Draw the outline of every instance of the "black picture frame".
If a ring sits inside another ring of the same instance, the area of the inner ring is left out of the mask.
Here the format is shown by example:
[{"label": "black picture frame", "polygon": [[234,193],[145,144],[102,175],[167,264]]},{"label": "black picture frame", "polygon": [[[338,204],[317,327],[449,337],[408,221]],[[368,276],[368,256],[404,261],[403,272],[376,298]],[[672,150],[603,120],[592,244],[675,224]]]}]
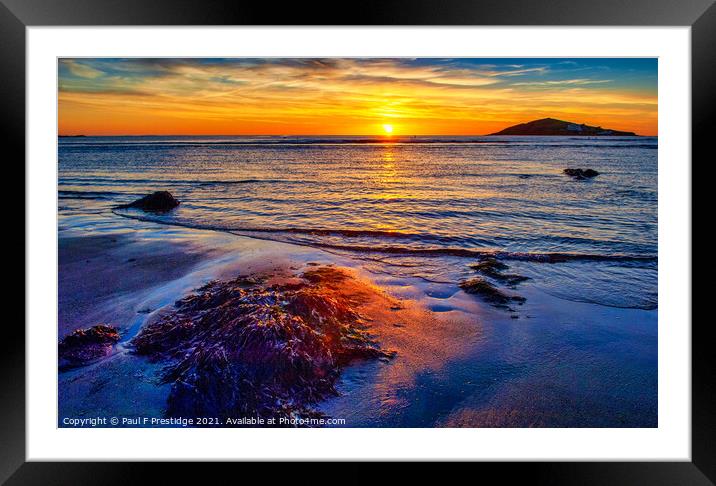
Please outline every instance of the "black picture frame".
[{"label": "black picture frame", "polygon": [[[548,2],[533,0],[414,0],[410,1],[388,0],[358,5],[322,4],[318,2],[278,5],[268,2],[245,2],[221,0],[0,0],[0,44],[2,131],[6,153],[17,154],[12,162],[25,159],[25,90],[26,28],[31,26],[194,25],[573,25],[691,26],[692,67],[692,168],[697,158],[704,164],[713,157],[707,150],[713,130],[716,99],[716,9],[712,0],[552,0]],[[499,474],[501,481],[522,478],[538,483],[561,484],[705,484],[716,484],[716,373],[711,342],[708,338],[710,322],[694,320],[692,324],[692,462],[596,463],[480,463],[479,468]],[[196,468],[209,470],[206,464],[143,465],[116,463],[25,463],[25,332],[16,322],[6,318],[4,350],[0,355],[0,480],[9,484],[128,484],[147,477],[149,471],[161,468],[163,483],[173,482],[172,476],[192,481]],[[321,475],[358,481],[371,476],[367,464],[340,465],[340,476],[326,472]],[[271,479],[281,479],[276,474],[285,474],[288,481],[304,472],[295,466],[283,469],[272,469]],[[227,471],[233,464],[210,465],[212,475]],[[258,473],[266,474],[266,466],[257,465]],[[668,325],[690,325],[686,322],[673,322]],[[450,470],[464,474],[462,466]],[[242,474],[248,474],[246,465],[242,465]],[[694,289],[696,295],[704,290]]]}]

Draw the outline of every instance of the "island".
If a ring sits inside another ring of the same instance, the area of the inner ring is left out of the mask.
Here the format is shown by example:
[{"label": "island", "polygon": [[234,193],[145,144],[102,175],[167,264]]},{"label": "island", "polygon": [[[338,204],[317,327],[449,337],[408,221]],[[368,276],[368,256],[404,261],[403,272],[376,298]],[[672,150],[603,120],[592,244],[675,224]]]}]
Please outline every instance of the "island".
[{"label": "island", "polygon": [[489,135],[513,135],[536,136],[638,136],[633,132],[621,131],[603,128],[599,126],[592,126],[565,121],[552,118],[545,118],[529,122],[515,125]]}]

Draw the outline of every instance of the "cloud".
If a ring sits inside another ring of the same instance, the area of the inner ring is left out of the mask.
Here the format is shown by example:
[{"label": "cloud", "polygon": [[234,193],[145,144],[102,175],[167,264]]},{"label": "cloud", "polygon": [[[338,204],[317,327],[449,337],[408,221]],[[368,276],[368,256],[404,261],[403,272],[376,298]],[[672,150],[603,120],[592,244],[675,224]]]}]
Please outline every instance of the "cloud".
[{"label": "cloud", "polygon": [[516,69],[505,71],[496,71],[490,74],[493,76],[519,76],[531,73],[543,74],[547,72],[548,68],[544,66],[527,68],[520,69]]},{"label": "cloud", "polygon": [[[227,126],[226,131],[257,130],[259,124],[311,126],[363,126],[390,117],[394,124],[409,120],[417,130],[423,122],[455,124],[465,130],[476,130],[475,123],[493,120],[522,120],[535,113],[555,115],[568,109],[582,113],[610,110],[622,114],[629,110],[637,117],[656,109],[656,91],[629,92],[614,85],[614,71],[607,80],[592,72],[569,77],[571,69],[556,68],[557,62],[478,62],[469,59],[311,58],[248,58],[244,59],[63,59],[60,64],[59,81],[60,118],[85,123],[98,113],[129,126],[153,119],[191,121],[195,126]],[[300,133],[300,128],[285,128],[285,133],[291,130]],[[554,79],[557,72],[564,79]]]},{"label": "cloud", "polygon": [[605,79],[601,80],[591,79],[566,79],[564,80],[534,81],[535,82],[524,82],[512,83],[512,86],[549,86],[572,85],[587,85],[609,83],[613,80]]},{"label": "cloud", "polygon": [[67,60],[61,60],[62,64],[75,76],[82,78],[93,79],[97,78],[103,75],[103,71],[94,68],[79,62]]}]

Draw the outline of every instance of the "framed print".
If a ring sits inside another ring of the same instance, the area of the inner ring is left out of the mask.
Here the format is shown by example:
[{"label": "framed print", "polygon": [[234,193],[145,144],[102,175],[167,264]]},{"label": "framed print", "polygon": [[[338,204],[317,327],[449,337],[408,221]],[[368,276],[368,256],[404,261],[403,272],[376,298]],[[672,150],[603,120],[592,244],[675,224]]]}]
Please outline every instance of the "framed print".
[{"label": "framed print", "polygon": [[25,156],[26,312],[24,335],[18,328],[3,369],[6,386],[2,474],[9,484],[94,482],[94,477],[134,478],[135,466],[92,464],[97,461],[476,461],[503,474],[505,460],[523,463],[506,473],[563,485],[587,476],[598,483],[710,484],[714,481],[713,366],[703,323],[692,320],[692,161],[704,153],[706,132],[712,128],[713,36],[716,9],[709,3],[555,4],[449,2],[438,9],[427,4],[390,2],[360,11],[347,23],[325,9],[270,11],[263,6],[189,2],[184,5],[5,1],[2,10],[7,144]]}]

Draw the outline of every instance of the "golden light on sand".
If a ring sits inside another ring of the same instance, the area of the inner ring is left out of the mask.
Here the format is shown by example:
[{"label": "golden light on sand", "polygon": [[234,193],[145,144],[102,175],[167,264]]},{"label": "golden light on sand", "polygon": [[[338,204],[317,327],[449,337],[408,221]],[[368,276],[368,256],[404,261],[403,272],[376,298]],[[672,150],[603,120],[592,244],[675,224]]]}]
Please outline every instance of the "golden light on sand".
[{"label": "golden light on sand", "polygon": [[382,126],[386,135],[391,135],[393,132],[393,125],[389,124],[385,124]]}]

